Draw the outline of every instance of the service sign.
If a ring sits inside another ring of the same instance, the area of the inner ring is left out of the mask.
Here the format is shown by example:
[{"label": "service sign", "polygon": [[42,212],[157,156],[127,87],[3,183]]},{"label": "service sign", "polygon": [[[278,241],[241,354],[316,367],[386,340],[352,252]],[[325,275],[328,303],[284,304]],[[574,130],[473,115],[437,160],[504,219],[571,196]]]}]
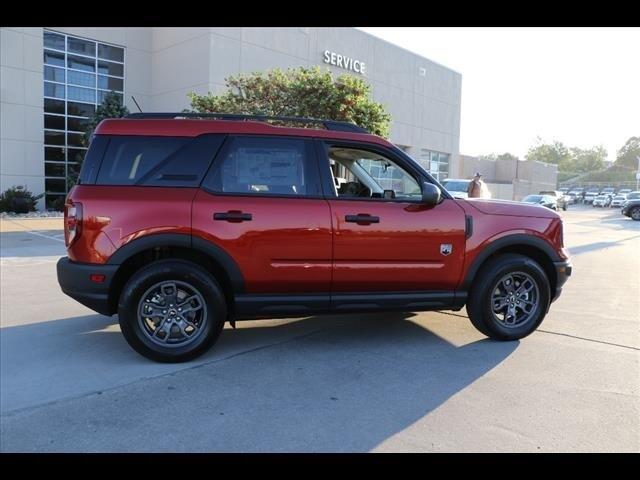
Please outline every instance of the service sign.
[{"label": "service sign", "polygon": [[364,75],[366,67],[365,63],[359,60],[349,57],[327,50],[325,50],[323,57],[324,63],[332,65],[348,70]]}]

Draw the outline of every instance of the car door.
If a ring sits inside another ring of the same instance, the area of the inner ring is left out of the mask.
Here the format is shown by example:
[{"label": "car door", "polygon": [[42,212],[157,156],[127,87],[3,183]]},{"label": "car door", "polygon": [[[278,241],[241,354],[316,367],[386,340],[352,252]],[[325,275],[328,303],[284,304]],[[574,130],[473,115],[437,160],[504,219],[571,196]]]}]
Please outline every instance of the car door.
[{"label": "car door", "polygon": [[446,198],[437,205],[429,206],[422,203],[421,184],[426,178],[417,167],[389,149],[365,144],[322,141],[318,140],[317,148],[323,177],[348,178],[337,188],[324,188],[331,191],[329,201],[334,232],[333,249],[333,274],[332,291],[335,296],[343,293],[404,292],[453,291],[459,281],[464,258],[465,236],[465,215],[463,209],[452,198]]},{"label": "car door", "polygon": [[[315,307],[322,308],[328,304],[331,276],[332,231],[329,207],[322,193],[312,140],[296,137],[238,136],[228,137],[214,162],[193,202],[192,220],[193,238],[201,238],[225,251],[238,266],[243,278],[245,296],[273,294],[294,296],[309,293],[319,295]],[[304,303],[304,298],[298,302],[294,300],[288,303]]]}]

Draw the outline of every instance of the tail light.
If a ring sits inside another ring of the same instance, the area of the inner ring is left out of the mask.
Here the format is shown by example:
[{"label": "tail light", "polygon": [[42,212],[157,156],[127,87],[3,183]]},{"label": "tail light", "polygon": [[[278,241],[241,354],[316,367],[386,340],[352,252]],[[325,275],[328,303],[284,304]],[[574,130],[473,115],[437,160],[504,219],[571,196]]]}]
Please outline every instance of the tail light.
[{"label": "tail light", "polygon": [[82,203],[65,203],[64,218],[65,243],[68,248],[80,235],[82,227]]}]

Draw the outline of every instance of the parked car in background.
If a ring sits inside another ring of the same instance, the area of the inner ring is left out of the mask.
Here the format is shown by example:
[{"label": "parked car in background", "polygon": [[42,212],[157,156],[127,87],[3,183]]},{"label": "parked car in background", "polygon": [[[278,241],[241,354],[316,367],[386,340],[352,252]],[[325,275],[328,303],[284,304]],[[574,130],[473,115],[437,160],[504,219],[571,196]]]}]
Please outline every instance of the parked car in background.
[{"label": "parked car in background", "polygon": [[562,187],[564,188],[560,188],[559,191],[566,195],[567,195],[570,189],[566,187]]},{"label": "parked car in background", "polygon": [[573,203],[582,203],[584,190],[582,187],[575,187],[569,191],[569,196],[573,198],[574,199]]},{"label": "parked car in background", "polygon": [[557,202],[556,198],[548,195],[533,194],[535,195],[529,195],[523,198],[521,202],[543,206],[549,208],[553,210],[557,210]]},{"label": "parked car in background", "polygon": [[607,207],[611,204],[612,198],[610,195],[599,195],[593,199],[592,206],[595,207]]},{"label": "parked car in background", "polygon": [[626,195],[626,200],[629,201],[633,200],[640,199],[640,191],[632,191],[627,194]]},{"label": "parked car in background", "polygon": [[631,192],[634,193],[639,193],[638,197],[631,200],[626,200],[621,210],[622,214],[633,219],[633,220],[640,221],[640,192]]},{"label": "parked car in background", "polygon": [[606,187],[602,189],[600,193],[603,194],[615,195],[615,188],[611,187]]},{"label": "parked car in background", "polygon": [[562,193],[561,191],[540,191],[539,193],[543,195],[548,195],[553,197],[556,199],[557,207],[562,209],[562,210],[566,211],[569,203],[570,203],[570,198]]},{"label": "parked car in background", "polygon": [[468,198],[468,187],[471,180],[467,179],[459,179],[447,178],[441,182],[442,186],[455,198]]},{"label": "parked car in background", "polygon": [[618,192],[619,195],[625,195],[625,196],[629,194],[632,190],[628,188],[623,188],[625,189],[620,189]]},{"label": "parked car in background", "polygon": [[584,199],[584,203],[587,204],[592,204],[596,197],[600,194],[599,189],[595,188],[596,189],[588,189],[585,194]]},{"label": "parked car in background", "polygon": [[627,196],[623,194],[619,194],[614,196],[611,202],[610,206],[613,207],[622,207],[627,198]]}]

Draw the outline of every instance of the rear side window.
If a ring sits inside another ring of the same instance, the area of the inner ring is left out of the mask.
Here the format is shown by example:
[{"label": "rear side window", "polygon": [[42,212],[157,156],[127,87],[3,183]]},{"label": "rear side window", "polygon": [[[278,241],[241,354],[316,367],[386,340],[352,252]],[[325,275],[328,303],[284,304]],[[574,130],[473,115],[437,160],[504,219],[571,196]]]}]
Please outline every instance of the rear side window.
[{"label": "rear side window", "polygon": [[186,187],[195,187],[199,185],[205,173],[223,141],[224,135],[205,135],[198,137],[118,136],[111,137],[95,183],[105,185],[181,186]]},{"label": "rear side window", "polygon": [[321,196],[321,191],[311,143],[307,139],[293,138],[252,137],[230,137],[204,183],[205,187],[215,192],[233,194],[245,194],[288,196]]}]

